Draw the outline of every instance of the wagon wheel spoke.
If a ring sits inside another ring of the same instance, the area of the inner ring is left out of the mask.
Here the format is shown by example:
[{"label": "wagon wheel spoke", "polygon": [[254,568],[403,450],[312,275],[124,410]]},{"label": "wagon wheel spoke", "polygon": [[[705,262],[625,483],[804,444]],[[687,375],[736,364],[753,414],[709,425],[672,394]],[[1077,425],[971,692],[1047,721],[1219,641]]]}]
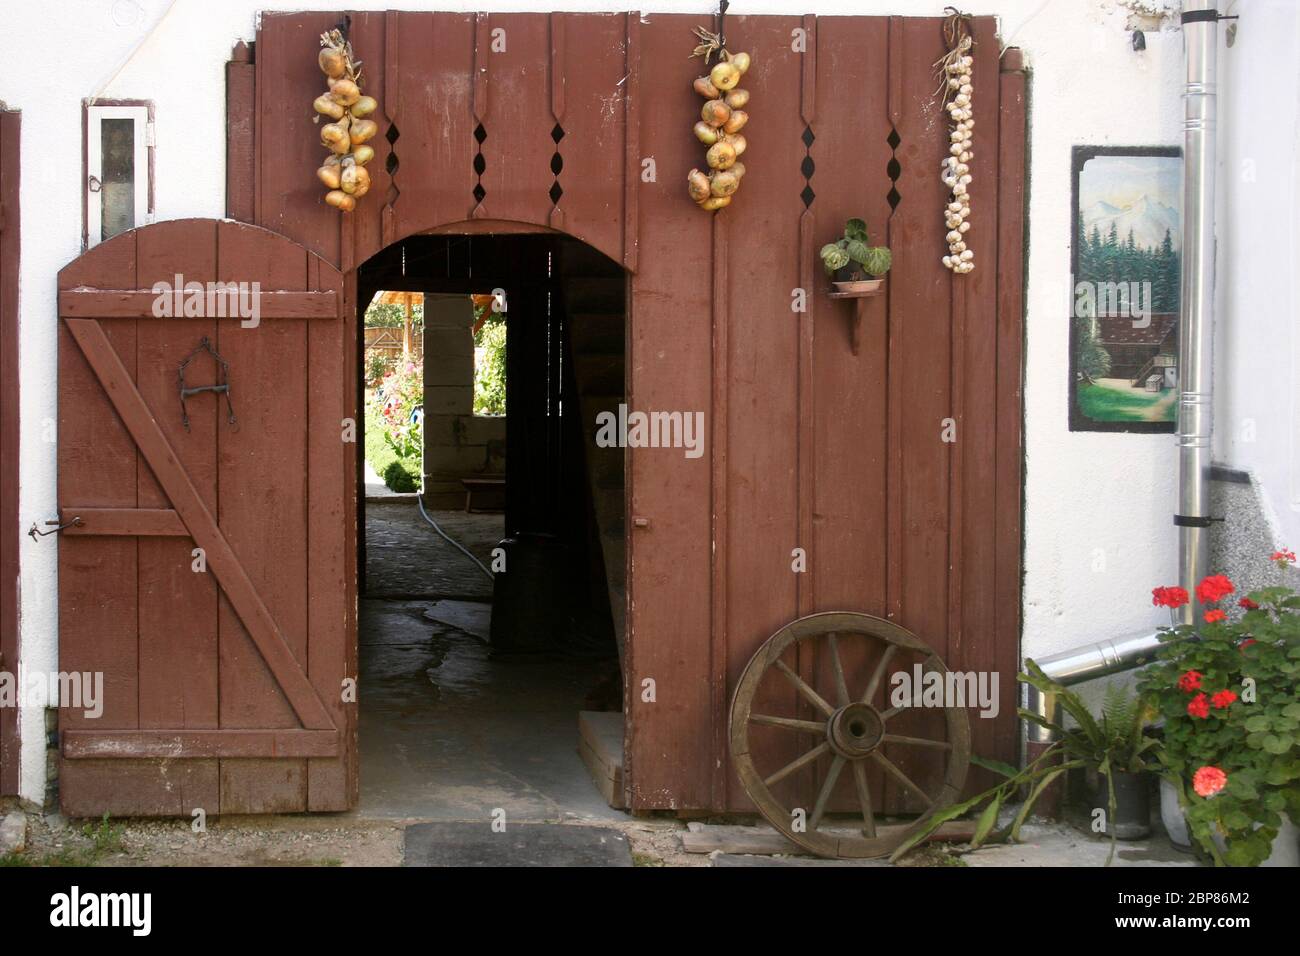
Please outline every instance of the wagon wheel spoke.
[{"label": "wagon wheel spoke", "polygon": [[887,743],[925,747],[949,751],[953,748],[951,742],[893,734],[884,734],[882,740]]},{"label": "wagon wheel spoke", "polygon": [[871,758],[878,763],[903,786],[910,790],[922,799],[928,807],[933,805],[933,799],[887,758],[878,752],[871,754]]},{"label": "wagon wheel spoke", "polygon": [[811,828],[816,830],[823,816],[832,793],[844,766],[848,761],[843,757],[837,755],[834,759],[824,781],[817,798],[810,821]]},{"label": "wagon wheel spoke", "polygon": [[837,695],[837,703],[841,706],[849,705],[851,699],[849,693],[842,663],[838,648],[837,635],[834,631],[826,635],[831,653],[831,664],[835,680]]},{"label": "wagon wheel spoke", "polygon": [[824,734],[826,730],[825,724],[821,722],[761,714],[751,714],[749,720],[754,723],[802,732]]},{"label": "wagon wheel spoke", "polygon": [[812,749],[763,780],[764,784],[770,787],[791,774],[819,758],[830,750],[830,744],[824,741]]},{"label": "wagon wheel spoke", "polygon": [[888,643],[870,679],[864,695],[861,699],[862,703],[870,704],[876,693],[890,661],[897,651],[897,645]]},{"label": "wagon wheel spoke", "polygon": [[865,835],[871,838],[876,837],[874,816],[865,763],[861,761],[854,761],[853,770],[857,794],[863,817]]},{"label": "wagon wheel spoke", "polygon": [[[886,711],[880,713],[881,721],[887,721],[901,712],[906,709],[920,707],[923,697],[923,690],[919,690],[913,696],[910,701],[906,704],[893,707]],[[936,658],[932,655],[926,659],[925,664],[931,664]]]},{"label": "wagon wheel spoke", "polygon": [[802,696],[828,717],[836,710],[785,663],[779,659],[774,662],[776,667],[789,679]]}]

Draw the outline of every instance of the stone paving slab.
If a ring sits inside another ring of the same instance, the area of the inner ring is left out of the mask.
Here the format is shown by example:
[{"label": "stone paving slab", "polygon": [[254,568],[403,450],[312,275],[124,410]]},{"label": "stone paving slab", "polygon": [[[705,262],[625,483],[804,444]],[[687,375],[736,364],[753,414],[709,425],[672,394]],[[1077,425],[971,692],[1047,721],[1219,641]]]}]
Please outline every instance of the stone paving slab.
[{"label": "stone paving slab", "polygon": [[[464,600],[491,600],[493,582],[464,555],[438,535],[424,519],[412,497],[366,502],[366,597],[421,598],[456,598]],[[504,518],[499,514],[469,514],[459,511],[438,510],[428,512],[449,535],[490,567],[491,553],[503,536]]]},{"label": "stone paving slab", "polygon": [[418,824],[406,828],[404,866],[543,867],[631,867],[633,863],[629,843],[625,834],[613,828],[551,824],[506,824],[505,832],[495,832],[487,821],[468,823],[453,822]]}]

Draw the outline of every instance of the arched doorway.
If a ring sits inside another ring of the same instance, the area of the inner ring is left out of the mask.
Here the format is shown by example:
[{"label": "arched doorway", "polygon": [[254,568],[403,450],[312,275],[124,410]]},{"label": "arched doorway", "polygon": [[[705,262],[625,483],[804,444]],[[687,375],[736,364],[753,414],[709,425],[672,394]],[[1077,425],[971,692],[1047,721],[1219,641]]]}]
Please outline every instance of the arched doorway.
[{"label": "arched doorway", "polygon": [[[415,296],[413,346],[390,359],[361,344],[358,422],[365,424],[358,498],[361,811],[370,816],[458,818],[487,804],[505,808],[512,818],[609,811],[578,756],[578,714],[595,711],[616,719],[622,708],[621,650],[626,628],[624,449],[596,445],[596,417],[625,403],[626,278],[621,267],[599,252],[561,233],[508,223],[475,222],[397,241],[357,267],[358,327],[397,321],[385,304]],[[483,400],[484,344],[495,327],[505,335],[505,411]],[[384,465],[399,440],[377,441],[375,430],[392,437],[419,433],[420,455]],[[401,494],[401,468],[418,471],[419,490]]]}]

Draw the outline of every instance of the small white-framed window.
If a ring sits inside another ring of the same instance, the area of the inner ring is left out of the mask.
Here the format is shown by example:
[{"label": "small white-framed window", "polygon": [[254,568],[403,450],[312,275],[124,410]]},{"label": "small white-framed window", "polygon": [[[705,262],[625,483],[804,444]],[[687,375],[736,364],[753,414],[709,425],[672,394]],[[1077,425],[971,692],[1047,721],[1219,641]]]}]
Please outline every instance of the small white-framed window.
[{"label": "small white-framed window", "polygon": [[153,104],[139,101],[97,102],[85,105],[85,244],[87,248],[120,233],[153,221]]}]

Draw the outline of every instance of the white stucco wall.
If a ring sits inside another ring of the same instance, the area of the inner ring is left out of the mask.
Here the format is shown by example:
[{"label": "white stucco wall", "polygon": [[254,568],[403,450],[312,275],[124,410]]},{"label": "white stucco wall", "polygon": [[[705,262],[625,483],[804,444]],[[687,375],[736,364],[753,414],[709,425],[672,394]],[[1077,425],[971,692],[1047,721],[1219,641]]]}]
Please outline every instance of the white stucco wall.
[{"label": "white stucco wall", "polygon": [[[1175,28],[1148,34],[1146,52],[1133,53],[1120,0],[968,0],[962,6],[974,14],[1000,16],[1004,41],[1025,48],[1032,70],[1026,431],[1027,462],[1024,616],[1025,652],[1033,656],[1155,623],[1148,588],[1171,578],[1175,564],[1171,515],[1175,461],[1171,436],[1072,434],[1066,429],[1071,145],[1177,145],[1180,141],[1181,34]],[[257,9],[294,9],[624,10],[711,13],[712,2],[596,0],[442,0],[435,4],[364,0],[277,5],[273,0],[176,0],[56,0],[10,6],[5,20],[13,37],[7,69],[0,73],[0,100],[23,111],[21,322],[22,410],[21,519],[25,527],[56,512],[55,449],[43,424],[52,417],[56,364],[55,272],[78,254],[81,225],[81,100],[90,95],[154,100],[157,111],[157,219],[224,214],[225,61],[236,38],[253,39]],[[30,668],[54,670],[57,659],[56,542],[50,538],[38,544],[22,538],[22,654]],[[776,13],[941,15],[946,0],[811,0],[801,6],[782,0],[739,0],[732,13]],[[38,801],[43,790],[44,754],[41,713],[23,713],[22,793]]]},{"label": "white stucco wall", "polygon": [[1220,113],[1222,129],[1218,189],[1217,321],[1215,379],[1220,401],[1216,418],[1215,459],[1255,475],[1274,534],[1273,546],[1300,547],[1300,305],[1300,184],[1300,5],[1292,0],[1245,0],[1236,11],[1242,15],[1234,46],[1222,54]]}]

